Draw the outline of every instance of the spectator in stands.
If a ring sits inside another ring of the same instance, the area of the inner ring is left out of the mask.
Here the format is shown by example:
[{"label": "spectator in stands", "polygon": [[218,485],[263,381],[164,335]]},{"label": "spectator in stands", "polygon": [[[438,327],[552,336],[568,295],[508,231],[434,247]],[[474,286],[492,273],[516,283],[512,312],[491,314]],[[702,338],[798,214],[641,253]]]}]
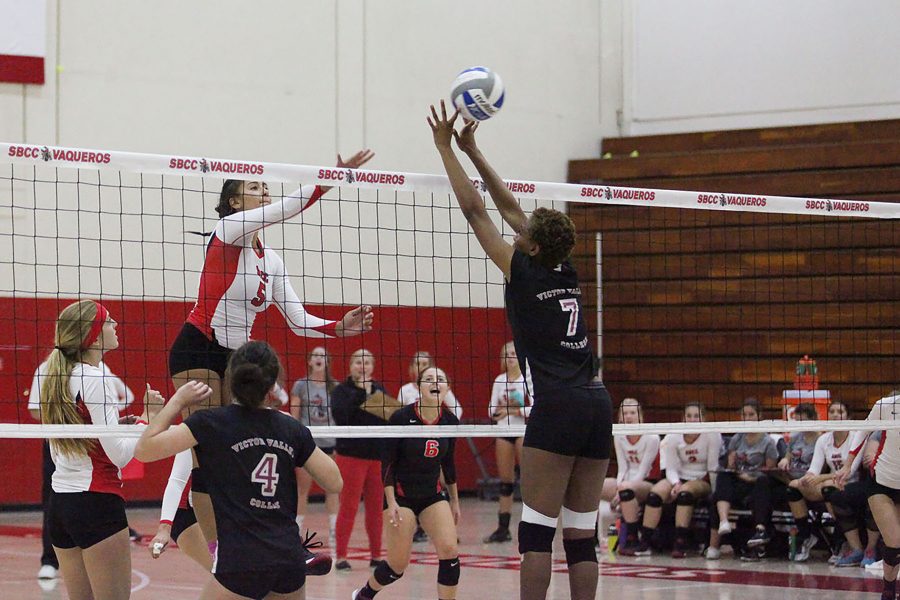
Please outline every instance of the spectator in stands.
[{"label": "spectator in stands", "polygon": [[[350,570],[351,566],[346,559],[349,541],[361,498],[365,500],[365,522],[371,556],[370,565],[376,566],[381,557],[383,488],[381,474],[381,444],[375,438],[339,438],[336,445],[335,461],[340,469],[344,483],[339,500],[339,509],[336,527],[336,570]],[[351,355],[348,378],[332,390],[332,412],[336,425],[351,426],[371,426],[386,425],[387,421],[399,406],[399,402],[387,395],[384,386],[373,379],[375,359],[372,353],[365,349],[358,349]]]},{"label": "spectator in stands", "polygon": [[[868,566],[878,561],[878,545],[880,534],[868,504],[868,488],[871,470],[875,460],[883,432],[875,431],[869,437],[862,455],[862,465],[865,469],[855,469],[851,463],[851,472],[847,483],[842,490],[837,490],[829,494],[829,503],[834,508],[831,512],[845,538],[847,547],[828,561],[838,567]],[[864,528],[866,533],[865,548],[860,534]],[[849,454],[850,441],[848,439],[844,444]]]},{"label": "spectator in stands", "polygon": [[[798,549],[794,557],[794,561],[801,562],[809,558],[809,550],[815,545],[816,537],[811,531],[808,502],[824,502],[837,490],[834,486],[833,474],[842,467],[847,458],[849,447],[848,441],[849,431],[837,431],[823,434],[816,441],[810,466],[805,474],[790,481],[787,496],[797,529]],[[830,421],[843,420],[848,419],[848,410],[846,405],[838,400],[829,405],[828,415]],[[834,515],[834,507],[828,502],[827,507],[830,514]],[[828,468],[828,473],[822,473],[826,464]],[[854,469],[855,473],[861,454]]]},{"label": "spectator in stands", "polygon": [[[775,469],[778,459],[778,455],[775,441],[766,433],[738,433],[730,439],[728,446],[726,469],[717,476],[715,492],[712,497],[716,509],[710,512],[710,542],[706,552],[707,559],[714,560],[720,558],[720,536],[732,533],[729,513],[733,504],[745,499],[751,498],[755,524],[761,524],[764,530],[771,512],[771,496],[765,493],[755,496],[756,481],[763,473],[763,469]],[[741,419],[746,422],[759,422],[761,413],[760,405],[754,398],[748,398],[743,403],[741,409]]]},{"label": "spectator in stands", "polygon": [[[657,434],[646,435],[615,435],[614,440],[618,469],[617,479],[606,478],[601,499],[611,502],[614,506],[617,498],[625,526],[624,539],[619,546],[619,554],[633,556],[639,547],[639,529],[641,505],[645,502],[653,486],[660,478],[659,457],[660,438]],[[619,406],[619,422],[625,424],[636,424],[644,422],[641,404],[634,398],[625,398]]]},{"label": "spectator in stands", "polygon": [[[676,534],[672,554],[672,558],[684,558],[690,545],[690,524],[697,501],[707,498],[711,493],[711,478],[718,470],[720,449],[722,445],[722,436],[715,431],[697,434],[668,434],[662,442],[660,454],[667,476],[654,484],[648,495],[644,510],[640,544],[634,555],[642,556],[651,555],[651,541],[660,521],[663,504],[676,502],[675,530]],[[704,421],[705,410],[702,404],[694,402],[686,405],[684,411],[684,423],[696,423]]]},{"label": "spectator in stands", "polygon": [[[768,498],[768,515],[754,514],[756,525],[756,532],[747,544],[750,549],[757,548],[761,554],[769,542],[771,530],[770,523],[773,506],[792,500],[802,499],[802,495],[797,488],[790,488],[790,483],[803,477],[808,471],[812,462],[814,451],[820,432],[814,431],[803,431],[790,434],[785,454],[778,462],[778,471],[763,473],[756,480],[753,493]],[[799,531],[798,535],[800,544],[795,555],[802,561],[808,559],[809,552],[819,539],[811,533],[811,525],[807,516],[801,519],[794,519]],[[793,421],[801,421],[818,420],[818,415],[813,404],[801,403],[794,409]]]}]

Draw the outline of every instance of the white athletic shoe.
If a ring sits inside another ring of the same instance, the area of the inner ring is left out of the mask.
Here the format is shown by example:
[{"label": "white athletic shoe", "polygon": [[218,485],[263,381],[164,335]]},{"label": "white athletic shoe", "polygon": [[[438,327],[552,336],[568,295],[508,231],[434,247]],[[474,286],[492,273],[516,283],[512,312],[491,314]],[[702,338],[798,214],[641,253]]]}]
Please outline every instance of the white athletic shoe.
[{"label": "white athletic shoe", "polygon": [[47,580],[56,579],[58,576],[58,569],[49,564],[47,565],[42,565],[37,575],[37,579]]},{"label": "white athletic shoe", "polygon": [[705,556],[707,560],[719,560],[721,556],[721,552],[720,549],[712,547],[708,547],[705,552]]},{"label": "white athletic shoe", "polygon": [[719,535],[724,535],[732,533],[732,527],[730,521],[726,520],[720,523],[718,530]]}]

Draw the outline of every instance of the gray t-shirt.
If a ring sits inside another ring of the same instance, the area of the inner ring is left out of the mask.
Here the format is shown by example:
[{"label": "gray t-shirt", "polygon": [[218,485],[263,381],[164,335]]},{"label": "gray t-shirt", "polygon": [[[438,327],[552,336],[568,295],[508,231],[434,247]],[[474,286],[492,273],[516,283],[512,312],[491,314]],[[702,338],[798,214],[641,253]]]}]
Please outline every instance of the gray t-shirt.
[{"label": "gray t-shirt", "polygon": [[[292,394],[298,396],[301,400],[300,413],[300,422],[309,427],[326,426],[336,424],[331,414],[331,404],[325,383],[304,378],[297,381],[292,388]],[[335,446],[336,442],[335,438],[327,438],[315,437],[316,445],[323,448],[331,448]]]},{"label": "gray t-shirt", "polygon": [[737,433],[731,439],[728,446],[728,452],[735,452],[735,471],[752,472],[764,467],[766,459],[777,460],[778,456],[776,444],[769,435],[762,435],[758,441],[752,445],[747,442],[747,434]]},{"label": "gray t-shirt", "polygon": [[802,477],[809,470],[814,452],[816,439],[814,439],[810,442],[806,441],[806,437],[802,432],[798,432],[792,436],[788,444],[786,456],[788,459],[788,464],[787,471],[792,479]]}]

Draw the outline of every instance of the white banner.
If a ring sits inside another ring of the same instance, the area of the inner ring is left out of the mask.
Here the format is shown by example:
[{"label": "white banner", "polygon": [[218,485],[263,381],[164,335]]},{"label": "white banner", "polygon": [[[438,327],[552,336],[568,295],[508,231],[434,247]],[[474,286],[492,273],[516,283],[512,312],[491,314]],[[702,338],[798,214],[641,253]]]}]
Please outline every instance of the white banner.
[{"label": "white banner", "polygon": [[46,54],[46,0],[0,0],[0,82],[29,83],[44,83],[44,61]]},{"label": "white banner", "polygon": [[[443,175],[299,165],[168,155],[164,155],[19,144],[0,143],[0,164],[46,165],[59,167],[223,179],[229,178],[319,184],[331,186],[447,194],[452,192],[448,179]],[[900,218],[900,203],[804,198],[747,194],[649,189],[612,186],[506,180],[505,184],[516,197],[542,200],[605,205],[645,206],[745,212],[842,216],[891,219]],[[483,194],[487,188],[480,179],[473,179],[472,184]]]}]

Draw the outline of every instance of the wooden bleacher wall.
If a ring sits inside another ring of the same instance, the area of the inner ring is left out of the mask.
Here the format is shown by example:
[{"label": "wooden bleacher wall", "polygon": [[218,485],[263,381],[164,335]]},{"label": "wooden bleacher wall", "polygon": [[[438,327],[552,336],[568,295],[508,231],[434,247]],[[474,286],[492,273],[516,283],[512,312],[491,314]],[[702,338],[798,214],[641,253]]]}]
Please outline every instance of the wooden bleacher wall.
[{"label": "wooden bleacher wall", "polygon": [[[590,328],[596,331],[596,232],[602,233],[603,291],[603,375],[615,401],[633,395],[645,403],[648,421],[680,420],[680,407],[690,400],[703,401],[710,410],[709,419],[736,419],[739,402],[750,395],[767,405],[766,418],[778,417],[782,390],[792,387],[795,362],[806,353],[817,361],[822,387],[851,405],[853,416],[863,419],[873,401],[900,386],[900,221],[739,213],[712,211],[570,204],[568,210],[580,233],[574,259],[581,278]],[[612,157],[570,161],[568,182],[719,192],[900,202],[900,120],[605,139],[600,152]]]}]

